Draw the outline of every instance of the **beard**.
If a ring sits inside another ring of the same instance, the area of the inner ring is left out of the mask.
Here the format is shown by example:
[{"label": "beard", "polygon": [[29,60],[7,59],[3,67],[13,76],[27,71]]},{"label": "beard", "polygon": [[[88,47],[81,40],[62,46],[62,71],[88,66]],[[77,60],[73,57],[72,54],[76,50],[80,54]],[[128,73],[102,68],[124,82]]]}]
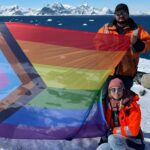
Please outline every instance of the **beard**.
[{"label": "beard", "polygon": [[128,24],[128,19],[126,20],[121,20],[123,21],[116,20],[117,22],[117,24],[119,24],[123,26],[124,25]]},{"label": "beard", "polygon": [[123,25],[128,23],[128,20],[123,20],[125,21],[117,21],[118,24]]}]

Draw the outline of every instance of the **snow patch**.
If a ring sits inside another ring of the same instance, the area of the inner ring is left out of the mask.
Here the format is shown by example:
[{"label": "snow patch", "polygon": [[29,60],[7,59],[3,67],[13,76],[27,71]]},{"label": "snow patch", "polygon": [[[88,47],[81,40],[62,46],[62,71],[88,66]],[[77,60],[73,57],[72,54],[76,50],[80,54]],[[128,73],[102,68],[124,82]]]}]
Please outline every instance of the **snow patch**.
[{"label": "snow patch", "polygon": [[138,67],[138,71],[148,73],[150,73],[150,60],[142,58],[140,58]]}]

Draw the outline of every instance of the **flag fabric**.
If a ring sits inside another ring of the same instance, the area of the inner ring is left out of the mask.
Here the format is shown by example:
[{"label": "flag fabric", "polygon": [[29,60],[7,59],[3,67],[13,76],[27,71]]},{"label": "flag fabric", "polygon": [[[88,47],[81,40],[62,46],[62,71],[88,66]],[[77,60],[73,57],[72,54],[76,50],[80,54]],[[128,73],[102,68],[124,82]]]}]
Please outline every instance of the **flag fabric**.
[{"label": "flag fabric", "polygon": [[1,23],[0,26],[0,137],[27,139],[68,139],[88,137],[96,137],[104,135],[105,131],[107,130],[107,126],[103,112],[102,101],[99,95],[102,87],[107,78],[115,68],[125,54],[129,47],[130,42],[128,37],[121,35],[117,35],[99,34],[95,33],[71,30],[35,25],[20,23]]}]

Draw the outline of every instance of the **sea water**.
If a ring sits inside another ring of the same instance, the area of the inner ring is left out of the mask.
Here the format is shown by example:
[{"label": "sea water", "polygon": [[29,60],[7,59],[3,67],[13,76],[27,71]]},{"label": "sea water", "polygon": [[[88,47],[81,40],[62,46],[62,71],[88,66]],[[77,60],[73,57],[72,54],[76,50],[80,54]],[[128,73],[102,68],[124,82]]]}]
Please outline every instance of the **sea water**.
[{"label": "sea water", "polygon": [[[74,30],[78,30],[92,32],[97,32],[100,27],[114,19],[112,18],[115,16],[111,15],[86,15],[78,16],[80,15],[72,16],[68,15],[70,16],[0,16],[0,22],[20,22],[33,24],[47,26],[61,28],[69,29]],[[141,15],[137,16],[131,16],[131,18],[133,18],[136,23],[140,25],[150,33],[150,16],[148,15],[144,16]],[[150,52],[149,52],[144,55],[142,55],[140,56],[148,59],[150,59]]]}]

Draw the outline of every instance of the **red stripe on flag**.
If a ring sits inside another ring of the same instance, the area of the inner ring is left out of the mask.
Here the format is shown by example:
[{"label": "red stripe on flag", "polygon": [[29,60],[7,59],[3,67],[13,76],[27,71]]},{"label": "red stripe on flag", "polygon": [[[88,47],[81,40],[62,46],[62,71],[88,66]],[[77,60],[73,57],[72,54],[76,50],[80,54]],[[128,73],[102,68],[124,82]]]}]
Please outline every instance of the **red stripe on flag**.
[{"label": "red stripe on flag", "polygon": [[109,51],[124,51],[128,50],[130,43],[129,37],[122,35],[102,34],[100,34],[92,32],[86,32],[73,30],[69,30],[57,28],[54,28],[43,26],[20,23],[6,23],[7,26],[10,31],[14,37],[18,40],[30,41],[35,42],[41,42],[41,43],[57,45],[68,47],[80,48],[88,50],[92,50]]}]

